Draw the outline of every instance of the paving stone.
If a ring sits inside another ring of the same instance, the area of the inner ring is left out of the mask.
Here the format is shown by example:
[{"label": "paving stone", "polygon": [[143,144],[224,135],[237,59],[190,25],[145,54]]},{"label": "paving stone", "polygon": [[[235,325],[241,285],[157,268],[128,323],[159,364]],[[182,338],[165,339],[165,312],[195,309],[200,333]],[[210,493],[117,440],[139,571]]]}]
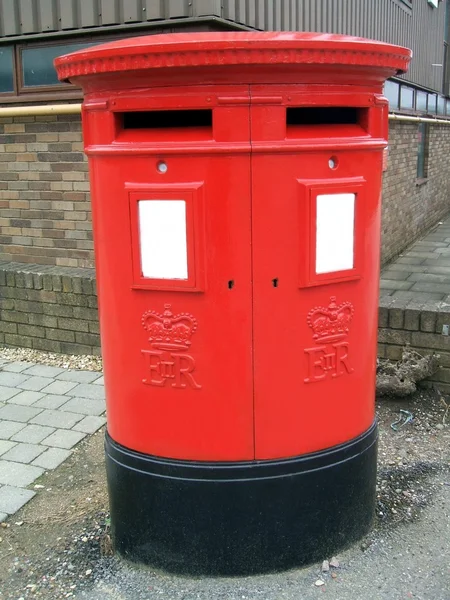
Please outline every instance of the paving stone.
[{"label": "paving stone", "polygon": [[35,417],[43,410],[41,409],[28,406],[24,406],[9,404],[0,409],[0,419],[3,419],[11,421],[26,422]]},{"label": "paving stone", "polygon": [[447,284],[449,293],[450,293],[450,268],[447,274],[422,273],[412,273],[409,278],[410,281],[419,282],[429,282],[434,283]]},{"label": "paving stone", "polygon": [[80,441],[86,436],[86,433],[78,431],[69,431],[65,429],[58,429],[47,438],[42,441],[43,445],[60,448],[69,449],[76,445]]},{"label": "paving stone", "polygon": [[31,367],[25,371],[25,374],[34,376],[52,378],[56,377],[60,374],[66,370],[62,368],[44,365],[36,365]]},{"label": "paving stone", "polygon": [[39,391],[48,386],[52,381],[50,378],[36,377],[33,376],[28,378],[28,380],[22,383],[17,386],[23,389],[35,391]]},{"label": "paving stone", "polygon": [[409,290],[413,284],[413,282],[403,281],[396,281],[381,279],[380,284],[380,289],[385,290]]},{"label": "paving stone", "polygon": [[382,271],[381,278],[387,280],[403,281],[408,279],[409,276],[413,274],[413,270],[409,269],[410,270],[396,270],[392,268],[389,268]]},{"label": "paving stone", "polygon": [[101,376],[101,377],[93,382],[94,385],[104,385],[104,376]]},{"label": "paving stone", "polygon": [[19,373],[26,369],[32,367],[30,366],[34,366],[34,363],[21,361],[17,361],[7,364],[3,365],[2,368],[3,371],[14,372]]},{"label": "paving stone", "polygon": [[10,438],[15,435],[26,427],[26,424],[21,422],[7,421],[0,421],[0,439],[4,440],[8,440]]},{"label": "paving stone", "polygon": [[423,258],[417,257],[410,257],[400,256],[395,262],[394,264],[416,265],[420,265],[424,264],[425,260]]},{"label": "paving stone", "polygon": [[89,434],[93,434],[106,423],[106,418],[97,416],[87,416],[74,426],[71,430],[80,431]]},{"label": "paving stone", "polygon": [[20,392],[20,389],[16,389],[2,386],[0,386],[0,401],[6,401],[16,395]]},{"label": "paving stone", "polygon": [[440,256],[439,258],[431,259],[426,259],[423,264],[429,266],[445,266],[450,267],[450,257],[446,257]]},{"label": "paving stone", "polygon": [[85,398],[99,399],[104,399],[105,395],[104,387],[93,384],[79,384],[67,393],[68,396],[73,396]]},{"label": "paving stone", "polygon": [[17,444],[11,441],[0,440],[0,456],[1,456],[6,453],[13,448]]},{"label": "paving stone", "polygon": [[[0,459],[0,484],[2,484],[20,487],[25,487],[29,485],[42,474],[43,469],[39,468],[38,467]],[[4,508],[0,505],[0,510],[4,511]]]},{"label": "paving stone", "polygon": [[33,406],[41,408],[53,409],[57,409],[63,404],[67,402],[68,398],[67,396],[59,395],[49,394],[44,396],[33,405]]},{"label": "paving stone", "polygon": [[30,378],[22,373],[18,373],[2,371],[0,373],[0,386],[15,387],[24,382]]},{"label": "paving stone", "polygon": [[62,381],[54,381],[40,391],[44,392],[42,393],[60,395],[68,393],[72,389],[78,385],[74,382]]},{"label": "paving stone", "polygon": [[414,292],[416,291],[421,292],[438,293],[447,294],[450,292],[449,285],[435,283],[425,282],[418,283],[414,283],[410,289]]},{"label": "paving stone", "polygon": [[41,467],[47,470],[56,468],[63,462],[71,455],[71,451],[63,449],[55,448],[49,448],[34,461],[31,465]]},{"label": "paving stone", "polygon": [[85,415],[95,415],[100,416],[105,410],[105,401],[89,398],[80,398],[76,397],[78,398],[73,398],[60,407],[60,410],[71,412],[78,413]]},{"label": "paving stone", "polygon": [[0,512],[0,523],[4,522],[7,518],[9,516],[5,513]]},{"label": "paving stone", "polygon": [[[31,424],[32,425],[27,425],[19,431],[11,436],[11,441],[25,442],[33,444],[37,444],[54,432],[56,428],[39,425]],[[21,424],[22,428],[24,424]]]},{"label": "paving stone", "polygon": [[92,383],[102,377],[101,373],[97,372],[89,371],[83,371],[69,370],[57,376],[56,379],[59,380],[68,381],[78,383]]},{"label": "paving stone", "polygon": [[410,258],[417,258],[432,259],[437,255],[433,252],[423,250],[421,251],[416,251],[412,250],[405,254],[405,257]]},{"label": "paving stone", "polygon": [[[44,410],[30,421],[35,424],[64,429],[70,429],[84,417],[82,415],[68,412],[53,410]],[[4,409],[0,409],[0,419],[1,417],[1,411]]]},{"label": "paving stone", "polygon": [[31,406],[44,395],[42,393],[28,390],[22,391],[8,400],[9,403],[21,405],[26,406]]},{"label": "paving stone", "polygon": [[2,460],[7,460],[22,463],[28,464],[40,455],[45,449],[43,446],[35,444],[25,443],[17,443],[14,447],[4,454],[2,456]]},{"label": "paving stone", "polygon": [[10,515],[16,512],[25,504],[34,497],[36,493],[34,491],[8,485],[6,485],[0,489],[0,511]]}]

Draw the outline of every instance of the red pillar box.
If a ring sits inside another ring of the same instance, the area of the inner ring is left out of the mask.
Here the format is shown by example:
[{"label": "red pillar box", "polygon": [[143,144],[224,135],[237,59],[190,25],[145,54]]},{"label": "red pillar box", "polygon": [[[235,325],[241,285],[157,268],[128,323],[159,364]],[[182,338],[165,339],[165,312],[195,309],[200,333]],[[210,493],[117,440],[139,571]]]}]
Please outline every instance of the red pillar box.
[{"label": "red pillar box", "polygon": [[368,532],[374,511],[377,439],[374,406],[380,240],[380,191],[383,151],[387,144],[388,106],[381,89],[386,78],[406,71],[410,51],[378,42],[327,34],[263,33],[196,33],[151,36],[112,42],[56,59],[59,79],[82,86],[84,139],[90,167],[101,330],[107,400],[106,458],[115,549],[130,558],[179,572],[235,574],[285,568],[322,558]]}]

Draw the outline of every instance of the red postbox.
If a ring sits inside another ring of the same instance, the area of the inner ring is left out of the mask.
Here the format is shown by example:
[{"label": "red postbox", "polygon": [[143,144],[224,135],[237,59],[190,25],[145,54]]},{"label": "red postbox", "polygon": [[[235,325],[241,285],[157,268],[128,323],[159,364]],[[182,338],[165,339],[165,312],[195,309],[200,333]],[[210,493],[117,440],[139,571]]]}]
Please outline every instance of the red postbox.
[{"label": "red postbox", "polygon": [[167,34],[120,40],[56,59],[57,75],[84,88],[83,129],[90,168],[101,330],[107,400],[106,458],[115,548],[129,557],[177,571],[208,573],[246,573],[289,567],[320,558],[364,534],[370,526],[375,503],[376,441],[374,410],[380,222],[380,194],[383,150],[387,144],[387,102],[381,91],[386,78],[406,70],[411,51],[383,43],[333,34],[255,33]]}]

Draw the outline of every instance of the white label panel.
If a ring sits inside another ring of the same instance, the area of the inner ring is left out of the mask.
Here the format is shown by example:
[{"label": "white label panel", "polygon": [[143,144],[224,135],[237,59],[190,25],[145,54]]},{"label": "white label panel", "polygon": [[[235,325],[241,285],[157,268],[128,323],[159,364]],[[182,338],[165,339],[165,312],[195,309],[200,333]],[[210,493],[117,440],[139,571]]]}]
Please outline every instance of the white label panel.
[{"label": "white label panel", "polygon": [[157,279],[188,279],[186,205],[185,200],[139,200],[138,206],[141,265],[142,276]]},{"label": "white label panel", "polygon": [[316,274],[323,274],[352,269],[354,265],[354,232],[355,210],[355,194],[348,193],[340,194],[325,194],[317,196],[316,219]]}]

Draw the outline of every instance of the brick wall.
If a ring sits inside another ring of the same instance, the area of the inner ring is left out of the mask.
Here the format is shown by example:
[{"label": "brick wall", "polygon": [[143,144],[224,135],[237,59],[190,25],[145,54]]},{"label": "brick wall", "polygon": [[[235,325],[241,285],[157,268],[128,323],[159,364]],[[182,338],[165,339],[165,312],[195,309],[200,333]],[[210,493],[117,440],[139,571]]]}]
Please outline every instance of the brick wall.
[{"label": "brick wall", "polygon": [[[81,121],[78,115],[0,118],[0,260],[71,267],[93,267],[94,263],[89,194],[88,167],[82,148]],[[450,153],[450,125],[430,125],[428,182],[416,186],[417,148],[417,123],[391,122],[388,170],[384,175],[382,225],[382,262],[386,263],[434,224],[448,211],[450,204],[450,182],[448,160]]]},{"label": "brick wall", "polygon": [[83,151],[80,115],[59,116],[48,116],[0,118],[0,260],[68,267],[93,267],[93,247],[90,214],[88,171],[87,162]]},{"label": "brick wall", "polygon": [[10,346],[18,346],[53,352],[75,354],[100,354],[100,345],[94,269],[71,268],[18,264],[20,263],[0,263],[0,343]]},{"label": "brick wall", "polygon": [[404,346],[408,345],[422,355],[439,354],[441,367],[435,375],[421,384],[426,386],[435,385],[444,393],[450,393],[450,337],[443,334],[443,325],[450,325],[450,305],[443,303],[431,303],[427,306],[423,302],[407,300],[387,296],[380,299],[379,316],[378,356],[395,360],[400,360]]},{"label": "brick wall", "polygon": [[382,259],[383,265],[395,257],[428,229],[438,222],[450,209],[450,126],[430,124],[429,132],[428,179],[421,185],[417,185],[417,139],[418,123],[400,122],[390,121],[388,171],[384,174],[382,204]]}]

